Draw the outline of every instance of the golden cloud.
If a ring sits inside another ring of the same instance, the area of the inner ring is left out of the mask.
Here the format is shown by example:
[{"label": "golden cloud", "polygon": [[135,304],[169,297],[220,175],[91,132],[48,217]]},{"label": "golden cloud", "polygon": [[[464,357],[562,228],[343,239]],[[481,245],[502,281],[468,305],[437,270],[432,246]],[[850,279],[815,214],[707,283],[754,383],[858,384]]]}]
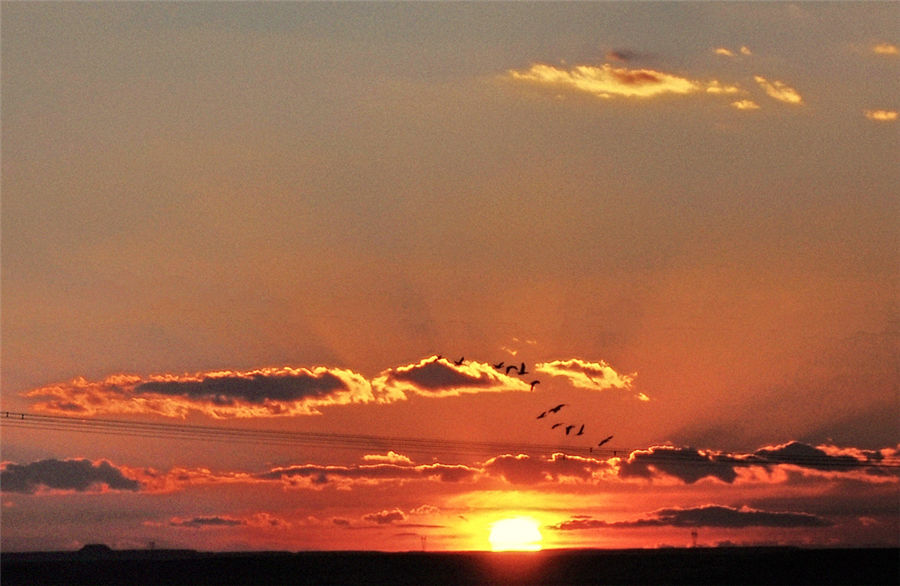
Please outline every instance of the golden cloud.
[{"label": "golden cloud", "polygon": [[575,387],[589,390],[602,391],[613,388],[617,388],[630,391],[636,372],[629,375],[619,373],[604,361],[594,362],[574,358],[567,360],[559,360],[537,364],[535,368],[536,372],[557,376],[565,377]]},{"label": "golden cloud", "polygon": [[887,110],[880,109],[876,110],[864,110],[864,114],[867,119],[880,122],[895,122],[898,118],[898,112],[893,110]]},{"label": "golden cloud", "polygon": [[798,92],[793,88],[780,81],[776,80],[770,81],[763,77],[758,75],[753,78],[763,89],[767,95],[776,100],[791,104],[799,105],[802,104],[802,98]]},{"label": "golden cloud", "polygon": [[744,100],[739,100],[731,103],[731,106],[739,110],[753,110],[761,108],[757,103],[752,100],[746,99]]},{"label": "golden cloud", "polygon": [[157,375],[146,378],[124,374],[112,375],[101,381],[92,382],[80,377],[68,383],[50,385],[26,392],[25,397],[43,399],[34,405],[37,411],[67,415],[93,415],[114,413],[151,414],[183,418],[191,412],[200,412],[214,418],[241,417],[259,417],[318,414],[321,406],[386,401],[384,397],[376,396],[368,382],[360,375],[347,370],[316,367],[311,369],[283,367],[258,369],[251,371],[220,371],[182,375]]},{"label": "golden cloud", "polygon": [[607,99],[616,97],[637,98],[647,98],[667,94],[688,94],[699,90],[701,86],[697,82],[675,75],[648,69],[638,69],[618,68],[606,63],[601,66],[580,65],[569,69],[564,69],[544,64],[534,64],[527,71],[509,70],[509,76],[514,80],[536,83],[557,88],[586,92],[601,98]]},{"label": "golden cloud", "polygon": [[900,54],[900,49],[895,45],[886,42],[882,42],[877,44],[872,47],[872,51],[877,54],[884,55],[896,55]]}]

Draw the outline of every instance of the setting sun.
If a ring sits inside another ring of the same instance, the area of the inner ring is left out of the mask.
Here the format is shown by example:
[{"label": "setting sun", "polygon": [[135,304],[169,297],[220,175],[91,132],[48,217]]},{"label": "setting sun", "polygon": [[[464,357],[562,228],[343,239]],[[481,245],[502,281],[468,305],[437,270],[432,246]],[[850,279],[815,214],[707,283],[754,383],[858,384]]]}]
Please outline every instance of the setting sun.
[{"label": "setting sun", "polygon": [[541,549],[542,536],[538,528],[538,523],[532,519],[523,517],[501,519],[493,524],[489,538],[492,551],[537,551]]}]

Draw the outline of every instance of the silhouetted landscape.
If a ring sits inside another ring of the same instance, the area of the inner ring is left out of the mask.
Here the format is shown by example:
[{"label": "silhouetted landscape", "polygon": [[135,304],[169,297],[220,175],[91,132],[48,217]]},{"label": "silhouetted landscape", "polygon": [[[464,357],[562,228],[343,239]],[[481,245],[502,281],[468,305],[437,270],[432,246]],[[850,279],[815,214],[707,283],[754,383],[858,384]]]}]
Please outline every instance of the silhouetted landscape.
[{"label": "silhouetted landscape", "polygon": [[364,584],[379,583],[404,584],[875,584],[897,584],[900,579],[900,551],[896,548],[843,549],[764,548],[712,548],[633,550],[547,550],[533,553],[457,552],[234,552],[216,553],[187,550],[116,550],[94,545],[75,552],[2,553],[2,584]]}]

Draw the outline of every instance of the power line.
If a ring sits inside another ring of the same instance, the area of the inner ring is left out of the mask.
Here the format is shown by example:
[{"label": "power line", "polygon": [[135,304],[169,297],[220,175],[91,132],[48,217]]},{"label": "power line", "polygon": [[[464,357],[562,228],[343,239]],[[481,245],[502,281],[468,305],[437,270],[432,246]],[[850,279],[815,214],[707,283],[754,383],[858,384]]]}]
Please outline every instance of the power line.
[{"label": "power line", "polygon": [[[268,430],[256,428],[237,428],[93,418],[89,419],[17,412],[3,412],[0,416],[0,426],[48,431],[86,433],[147,438],[151,439],[203,441],[354,450],[374,450],[433,455],[479,456],[505,454],[558,454],[604,458],[626,457],[637,449],[619,447],[597,448],[552,444],[454,440],[336,433]],[[658,446],[654,451],[642,447],[641,461],[651,464],[669,463],[694,466],[741,466],[791,464],[818,469],[900,468],[900,457],[882,457],[878,459],[860,460],[851,456],[810,455],[777,453],[768,455],[752,454],[745,456],[721,455],[699,456],[697,451]]]}]

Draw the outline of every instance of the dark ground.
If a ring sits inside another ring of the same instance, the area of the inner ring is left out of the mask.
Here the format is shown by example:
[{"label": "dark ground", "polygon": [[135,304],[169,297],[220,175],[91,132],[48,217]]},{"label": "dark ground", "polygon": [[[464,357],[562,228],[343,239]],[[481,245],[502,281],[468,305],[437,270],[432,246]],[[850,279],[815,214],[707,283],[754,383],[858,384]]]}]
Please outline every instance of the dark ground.
[{"label": "dark ground", "polygon": [[549,550],[532,553],[459,552],[455,553],[310,552],[292,553],[207,553],[184,550],[114,551],[93,546],[79,552],[0,553],[0,580],[4,586],[23,584],[375,584],[700,584],[900,584],[900,548],[862,549],[720,548],[637,550]]}]

